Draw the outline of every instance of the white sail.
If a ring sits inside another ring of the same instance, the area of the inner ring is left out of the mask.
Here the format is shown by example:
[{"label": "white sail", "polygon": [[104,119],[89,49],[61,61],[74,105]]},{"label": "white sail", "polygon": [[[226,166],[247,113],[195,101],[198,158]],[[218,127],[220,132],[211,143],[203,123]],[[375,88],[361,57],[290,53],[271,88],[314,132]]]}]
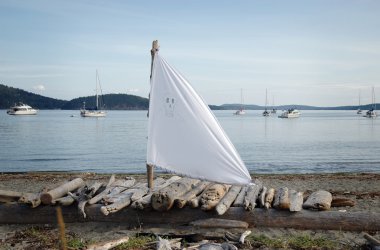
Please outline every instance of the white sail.
[{"label": "white sail", "polygon": [[157,52],[154,59],[151,83],[149,113],[147,159],[147,163],[183,175],[222,183],[246,185],[252,181],[247,169],[236,150],[208,106],[185,78],[165,61]]}]

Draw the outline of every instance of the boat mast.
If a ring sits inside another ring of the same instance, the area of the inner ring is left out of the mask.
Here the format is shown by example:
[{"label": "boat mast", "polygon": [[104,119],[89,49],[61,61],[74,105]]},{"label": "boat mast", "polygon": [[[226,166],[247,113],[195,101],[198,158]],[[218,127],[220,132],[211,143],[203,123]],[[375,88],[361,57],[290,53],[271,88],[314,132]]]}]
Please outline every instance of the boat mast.
[{"label": "boat mast", "polygon": [[265,106],[265,111],[267,111],[267,87],[266,89],[266,93]]},{"label": "boat mast", "polygon": [[241,87],[241,110],[243,110],[244,99],[243,96],[243,90]]},{"label": "boat mast", "polygon": [[96,68],[96,110],[98,110],[98,94],[97,90],[98,82],[98,71]]},{"label": "boat mast", "polygon": [[[154,58],[156,53],[159,49],[159,47],[158,40],[154,40],[152,43],[151,56],[151,66],[150,81],[152,77]],[[148,188],[153,188],[153,165],[149,164],[146,164],[147,172],[147,176]],[[149,108],[147,116],[149,117]],[[150,94],[149,95],[150,97]]]}]

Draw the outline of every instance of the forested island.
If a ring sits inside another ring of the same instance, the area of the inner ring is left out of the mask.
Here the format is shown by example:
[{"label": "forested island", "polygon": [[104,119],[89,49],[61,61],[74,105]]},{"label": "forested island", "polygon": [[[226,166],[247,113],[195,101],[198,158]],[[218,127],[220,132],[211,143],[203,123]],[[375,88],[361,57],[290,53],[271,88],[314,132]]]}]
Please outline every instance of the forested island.
[{"label": "forested island", "polygon": [[[75,110],[80,109],[85,101],[87,107],[95,106],[95,96],[80,97],[70,100],[63,100],[47,97],[16,88],[0,84],[0,109],[7,109],[16,103],[21,102],[25,103],[37,109],[52,109]],[[147,110],[149,106],[149,100],[146,98],[134,95],[124,94],[106,94],[101,97],[102,101],[105,105],[104,108],[108,110]],[[359,106],[348,106],[326,107],[307,106],[307,105],[292,104],[290,105],[281,105],[273,107],[279,110],[285,110],[291,108],[296,108],[302,110],[355,110],[359,108]],[[224,104],[222,105],[209,105],[212,110],[235,110],[240,109],[241,105],[239,104]],[[248,104],[243,106],[245,110],[262,110],[266,107],[257,105]],[[360,105],[361,110],[367,110],[372,108],[372,104]],[[378,108],[380,105],[377,104]]]}]

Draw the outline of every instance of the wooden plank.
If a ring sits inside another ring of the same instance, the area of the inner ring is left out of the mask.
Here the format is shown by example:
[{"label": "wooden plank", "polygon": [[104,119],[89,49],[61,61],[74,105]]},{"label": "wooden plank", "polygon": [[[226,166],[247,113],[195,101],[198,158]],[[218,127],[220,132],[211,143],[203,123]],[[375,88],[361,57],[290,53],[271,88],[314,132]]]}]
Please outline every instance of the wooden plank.
[{"label": "wooden plank", "polygon": [[[101,205],[96,204],[85,207],[87,218],[81,217],[76,206],[62,207],[63,216],[65,223],[76,222],[122,222],[131,227],[135,226],[137,227],[142,224],[146,225],[161,224],[184,225],[196,220],[202,219],[213,218],[236,220],[245,221],[251,226],[260,227],[269,227],[320,230],[365,231],[380,231],[380,213],[366,212],[312,211],[314,210],[304,210],[294,213],[284,210],[269,209],[269,210],[258,208],[249,212],[240,207],[231,207],[224,215],[219,216],[214,212],[209,212],[186,207],[181,209],[175,209],[165,212],[161,212],[153,210],[146,210],[142,211],[127,207],[116,213],[106,216],[101,213],[100,209]],[[0,204],[0,224],[37,224],[56,223],[56,211],[54,207],[48,206],[42,206],[32,209],[28,206],[15,203],[13,204]]]}]

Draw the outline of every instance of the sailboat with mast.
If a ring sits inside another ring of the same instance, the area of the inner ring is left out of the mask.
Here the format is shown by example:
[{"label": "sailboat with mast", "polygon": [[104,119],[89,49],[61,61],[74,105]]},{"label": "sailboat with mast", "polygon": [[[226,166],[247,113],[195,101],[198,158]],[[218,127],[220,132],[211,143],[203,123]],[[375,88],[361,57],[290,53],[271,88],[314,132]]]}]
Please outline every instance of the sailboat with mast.
[{"label": "sailboat with mast", "polygon": [[370,118],[374,118],[377,117],[376,106],[375,95],[375,91],[373,86],[372,89],[372,93],[371,97],[372,101],[372,105],[371,109],[367,111],[364,117]]},{"label": "sailboat with mast", "polygon": [[102,98],[99,100],[98,90],[98,86],[99,86],[101,94],[101,98],[102,96],[102,91],[99,78],[98,71],[97,69],[96,71],[96,93],[95,98],[96,106],[93,108],[86,108],[85,102],[83,102],[83,106],[80,110],[80,115],[83,117],[104,117],[106,116],[106,112],[102,109],[102,106],[104,106]]},{"label": "sailboat with mast", "polygon": [[229,184],[246,185],[251,183],[251,177],[245,165],[237,151],[205,101],[195,90],[182,74],[169,64],[158,52],[158,42],[154,40],[151,52],[152,58],[152,65],[151,84],[148,119],[147,165],[148,181],[153,174],[153,166],[185,176],[217,182]]},{"label": "sailboat with mast", "polygon": [[275,108],[274,101],[274,96],[272,96],[272,108],[271,112],[272,114],[276,114],[277,113],[277,109]]},{"label": "sailboat with mast", "polygon": [[358,107],[357,114],[362,114],[362,111],[360,107],[361,107],[361,92],[359,89],[359,103]]},{"label": "sailboat with mast", "polygon": [[267,90],[266,88],[266,92],[265,105],[265,109],[263,113],[261,114],[266,117],[266,116],[270,116],[270,113],[267,109],[267,101],[268,103],[267,98]]},{"label": "sailboat with mast", "polygon": [[243,115],[245,114],[244,105],[243,90],[242,88],[241,90],[241,98],[240,109],[234,112],[235,115]]}]

